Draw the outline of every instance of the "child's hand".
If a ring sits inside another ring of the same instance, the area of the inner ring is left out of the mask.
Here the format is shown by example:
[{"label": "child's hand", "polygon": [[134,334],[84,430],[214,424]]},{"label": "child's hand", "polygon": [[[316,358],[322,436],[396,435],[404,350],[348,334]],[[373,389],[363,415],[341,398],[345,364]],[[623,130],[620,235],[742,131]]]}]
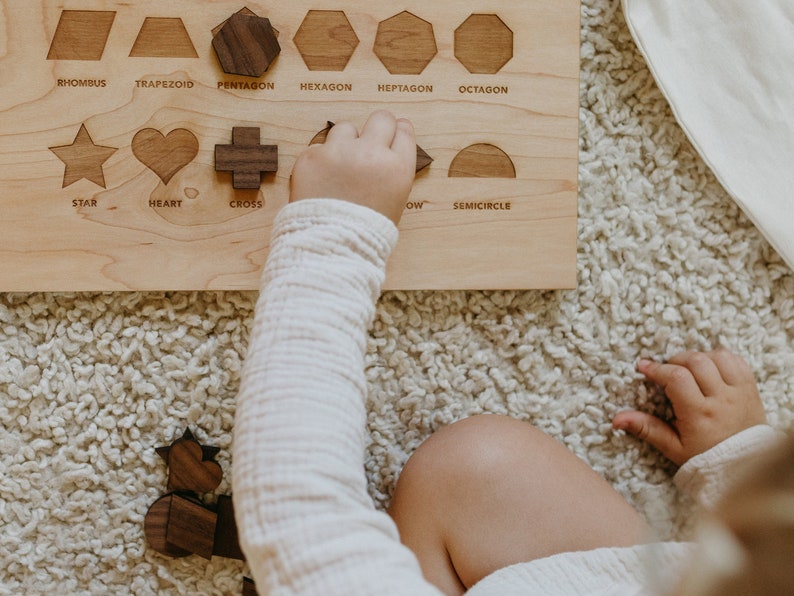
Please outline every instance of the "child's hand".
[{"label": "child's hand", "polygon": [[678,354],[664,364],[641,359],[637,369],[648,378],[662,386],[673,407],[675,419],[667,423],[652,415],[636,411],[620,412],[613,420],[613,428],[626,431],[650,443],[676,464],[681,465],[692,457],[705,451],[731,436],[747,428],[766,422],[766,416],[751,369],[742,358],[724,349],[708,353],[688,352]]},{"label": "child's hand", "polygon": [[409,195],[415,175],[416,159],[416,146],[413,126],[409,120],[395,118],[390,112],[378,111],[372,114],[359,134],[355,126],[348,122],[340,122],[330,130],[325,143],[310,146],[295,162],[291,183],[290,202],[310,198],[332,198],[345,200],[372,208],[398,223]]}]

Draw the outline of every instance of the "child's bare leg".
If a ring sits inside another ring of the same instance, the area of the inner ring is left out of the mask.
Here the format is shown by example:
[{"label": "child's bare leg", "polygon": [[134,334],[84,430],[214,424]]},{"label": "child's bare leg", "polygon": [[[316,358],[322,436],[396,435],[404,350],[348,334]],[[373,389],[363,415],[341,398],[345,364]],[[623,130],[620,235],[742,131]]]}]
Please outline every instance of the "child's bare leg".
[{"label": "child's bare leg", "polygon": [[398,482],[389,512],[398,524],[402,541],[416,553],[427,579],[449,594],[461,593],[485,576],[502,567],[563,552],[586,550],[600,547],[632,545],[643,541],[649,533],[645,521],[609,484],[566,448],[531,425],[505,417],[486,415],[466,419],[437,432],[422,445],[407,463]]}]

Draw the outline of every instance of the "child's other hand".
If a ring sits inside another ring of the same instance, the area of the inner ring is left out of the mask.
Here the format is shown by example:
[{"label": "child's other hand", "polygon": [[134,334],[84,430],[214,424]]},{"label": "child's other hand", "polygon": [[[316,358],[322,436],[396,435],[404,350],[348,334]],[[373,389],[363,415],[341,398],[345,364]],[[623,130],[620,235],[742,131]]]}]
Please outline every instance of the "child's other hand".
[{"label": "child's other hand", "polygon": [[681,465],[692,457],[705,451],[731,436],[747,428],[766,422],[766,416],[751,368],[742,358],[724,349],[708,353],[685,352],[675,356],[664,364],[641,359],[637,369],[650,380],[659,384],[664,390],[673,407],[675,418],[669,423],[649,414],[636,411],[620,412],[613,420],[613,428],[626,431],[650,443],[676,464]]},{"label": "child's other hand", "polygon": [[397,119],[389,112],[377,111],[370,116],[360,133],[351,122],[340,122],[330,130],[325,143],[310,146],[296,161],[293,171],[290,192],[290,202],[310,198],[332,198],[344,200],[369,207],[390,218],[395,224],[399,222],[415,177],[416,157],[415,135],[411,122],[405,119]]}]

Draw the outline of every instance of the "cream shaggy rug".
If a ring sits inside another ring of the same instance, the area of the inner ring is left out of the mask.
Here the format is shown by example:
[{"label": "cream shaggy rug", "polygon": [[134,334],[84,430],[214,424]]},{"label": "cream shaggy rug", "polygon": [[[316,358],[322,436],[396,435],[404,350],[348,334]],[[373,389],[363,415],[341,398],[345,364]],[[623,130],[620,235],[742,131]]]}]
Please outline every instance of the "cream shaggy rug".
[{"label": "cream shaggy rug", "polygon": [[[794,276],[717,183],[684,136],[629,36],[618,0],[584,0],[582,12],[582,50],[578,290],[561,292],[394,292],[383,296],[369,343],[370,417],[371,441],[367,468],[373,499],[384,506],[405,458],[434,430],[459,418],[483,412],[505,413],[537,425],[568,445],[647,515],[662,537],[680,536],[685,531],[688,507],[677,498],[669,480],[673,469],[651,449],[609,430],[611,417],[618,409],[637,406],[664,413],[664,400],[633,371],[638,356],[662,358],[684,349],[733,348],[748,359],[757,375],[772,425],[794,428]],[[239,593],[244,564],[221,559],[168,559],[147,548],[143,533],[143,515],[165,489],[166,467],[153,448],[173,441],[189,425],[202,442],[217,446],[225,478],[217,493],[228,493],[235,398],[256,294],[229,292],[182,294],[17,294],[0,296],[0,594],[216,594]]]}]

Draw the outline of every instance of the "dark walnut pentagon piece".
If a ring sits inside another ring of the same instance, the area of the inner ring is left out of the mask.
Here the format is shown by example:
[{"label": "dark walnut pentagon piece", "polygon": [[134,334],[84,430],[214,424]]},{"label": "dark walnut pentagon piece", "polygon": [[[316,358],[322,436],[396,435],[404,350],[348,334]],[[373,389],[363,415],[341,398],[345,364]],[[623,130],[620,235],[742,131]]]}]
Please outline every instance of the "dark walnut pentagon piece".
[{"label": "dark walnut pentagon piece", "polygon": [[217,32],[214,37],[212,44],[223,70],[228,74],[256,77],[260,77],[266,72],[281,50],[276,33],[269,19],[240,12],[230,17]]}]

